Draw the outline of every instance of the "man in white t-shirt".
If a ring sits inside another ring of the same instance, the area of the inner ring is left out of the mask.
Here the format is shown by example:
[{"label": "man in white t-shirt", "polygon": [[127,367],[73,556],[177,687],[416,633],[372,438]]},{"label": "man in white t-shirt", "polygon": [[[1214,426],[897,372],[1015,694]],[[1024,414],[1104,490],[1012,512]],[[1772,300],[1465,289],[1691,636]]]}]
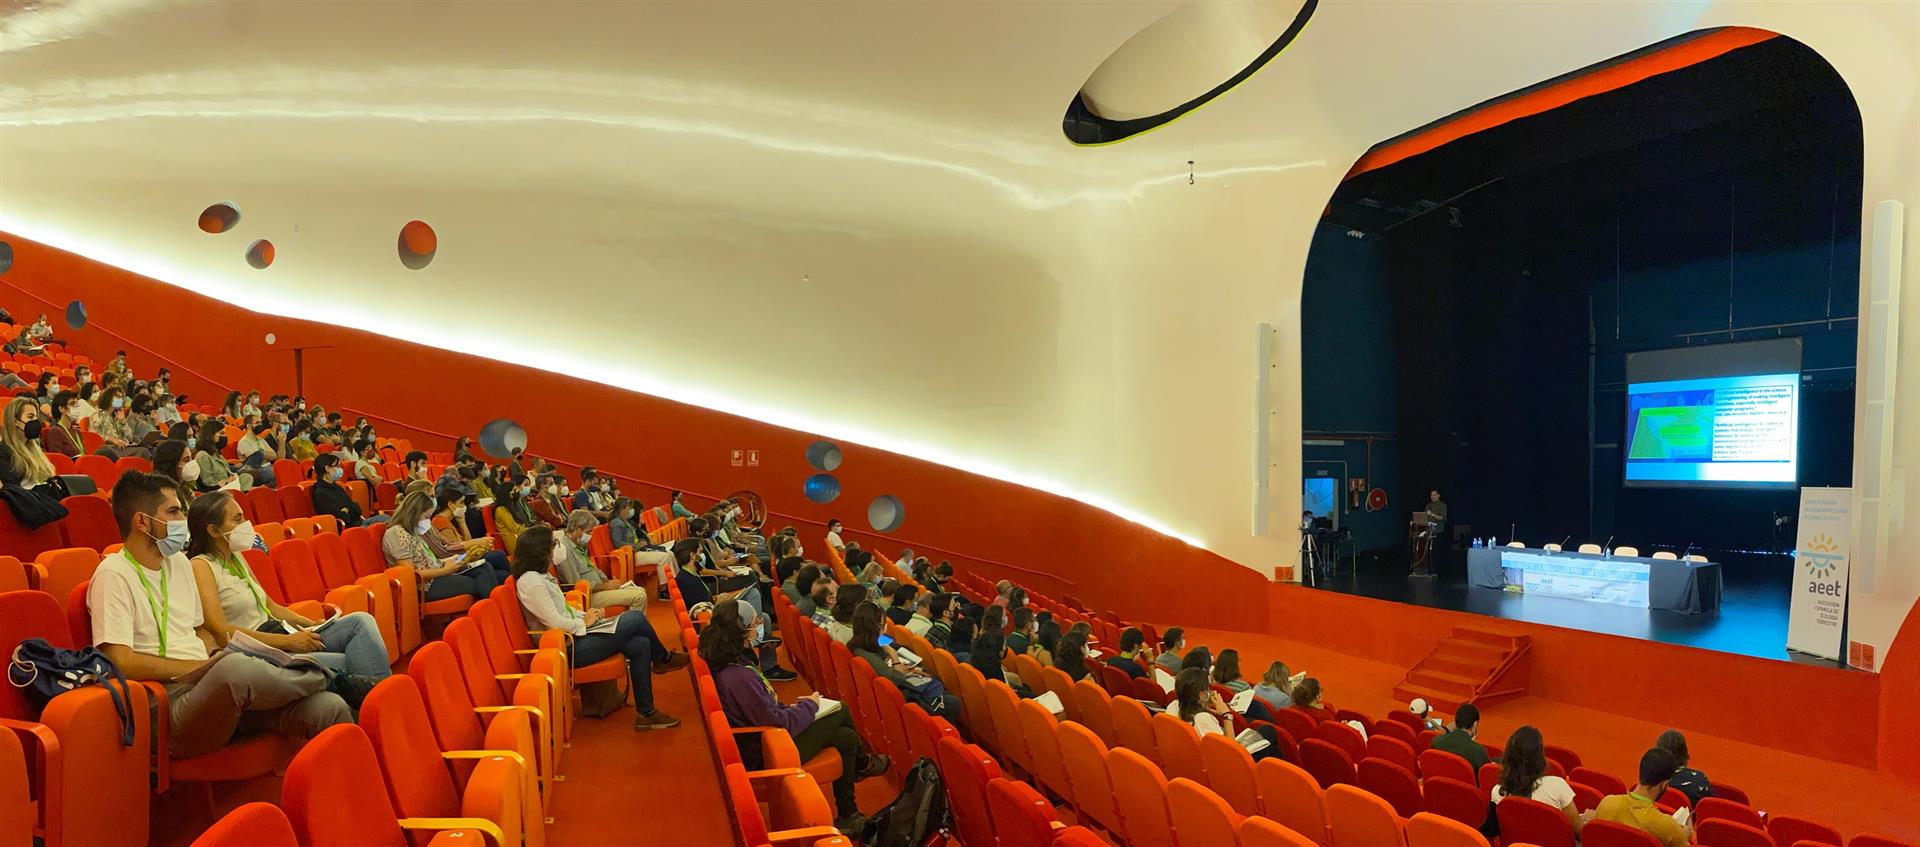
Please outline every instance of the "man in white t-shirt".
[{"label": "man in white t-shirt", "polygon": [[187,516],[174,482],[156,474],[129,471],[113,486],[112,507],[125,545],[122,551],[105,557],[93,575],[87,598],[94,642],[130,680],[152,680],[167,685],[172,755],[185,758],[217,750],[238,734],[276,732],[295,738],[310,738],[329,726],[355,720],[345,700],[327,690],[330,675],[324,670],[280,668],[253,656],[222,652],[210,658],[200,597],[191,563],[182,552],[189,538]]},{"label": "man in white t-shirt", "polygon": [[842,528],[841,522],[836,519],[830,519],[827,524],[826,544],[837,551],[844,557],[846,550],[846,546],[841,537],[840,532]]}]

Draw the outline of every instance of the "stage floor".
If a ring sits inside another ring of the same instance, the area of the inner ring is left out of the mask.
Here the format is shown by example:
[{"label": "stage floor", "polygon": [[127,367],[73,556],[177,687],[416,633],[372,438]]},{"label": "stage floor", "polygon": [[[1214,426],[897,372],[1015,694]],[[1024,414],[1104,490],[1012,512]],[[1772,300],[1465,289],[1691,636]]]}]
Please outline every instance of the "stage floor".
[{"label": "stage floor", "polygon": [[1433,578],[1407,578],[1405,564],[1388,559],[1372,560],[1362,556],[1356,569],[1343,559],[1338,573],[1323,580],[1308,579],[1305,584],[1317,588],[1378,599],[1687,646],[1733,654],[1828,667],[1845,667],[1844,663],[1791,652],[1785,649],[1791,590],[1791,563],[1762,560],[1725,563],[1721,609],[1714,614],[1692,615],[1473,587],[1467,584],[1464,555],[1456,551]]}]

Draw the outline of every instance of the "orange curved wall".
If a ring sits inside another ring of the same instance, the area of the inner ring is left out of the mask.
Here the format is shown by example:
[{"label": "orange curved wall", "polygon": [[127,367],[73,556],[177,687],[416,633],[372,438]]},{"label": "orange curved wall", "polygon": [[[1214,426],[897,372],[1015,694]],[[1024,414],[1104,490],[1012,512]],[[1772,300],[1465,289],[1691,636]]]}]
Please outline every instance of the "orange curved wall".
[{"label": "orange curved wall", "polygon": [[[1783,749],[1883,770],[1920,782],[1920,711],[1909,702],[1920,689],[1920,617],[1910,614],[1879,675],[1828,670],[1404,605],[1276,584],[1241,566],[1075,501],[844,442],[840,500],[823,507],[801,497],[801,481],[812,472],[803,455],[813,435],[523,367],[430,348],[353,329],[258,314],[1,232],[15,249],[15,267],[0,277],[0,302],[22,320],[46,310],[77,347],[101,359],[124,345],[137,372],[148,374],[169,359],[177,385],[197,402],[218,403],[228,386],[294,391],[293,347],[307,347],[304,390],[317,401],[378,417],[403,418],[428,432],[380,424],[384,433],[411,436],[438,449],[451,446],[435,433],[472,433],[493,417],[513,417],[529,430],[532,453],[568,466],[588,462],[642,485],[657,503],[665,482],[708,497],[747,488],[761,492],[780,523],[801,523],[803,540],[817,548],[825,519],[836,516],[890,555],[905,544],[994,578],[1011,577],[1050,594],[1074,594],[1093,606],[1156,622],[1263,631],[1382,661],[1411,666],[1453,625],[1528,632],[1536,642],[1533,694],[1649,720],[1680,720]],[[908,513],[902,531],[891,537],[864,531],[866,502],[883,493],[901,497]],[[79,333],[65,332],[54,305],[84,301],[95,325]],[[500,330],[515,331],[543,318],[537,308],[500,312]],[[1598,686],[1592,668],[1617,668],[1623,660],[1650,670]],[[759,449],[760,468],[732,468],[732,449]],[[221,383],[217,385],[181,371],[184,366]]]},{"label": "orange curved wall", "polygon": [[[202,404],[218,404],[229,386],[282,394],[295,391],[293,348],[305,346],[304,393],[314,401],[369,415],[383,435],[405,435],[434,449],[451,449],[451,442],[428,433],[475,433],[490,419],[509,416],[527,428],[532,453],[562,465],[591,464],[625,478],[669,485],[707,498],[750,488],[764,496],[776,524],[801,523],[804,543],[817,549],[828,518],[837,518],[891,557],[904,545],[996,578],[1017,578],[1049,594],[1072,594],[1095,607],[1153,619],[1208,620],[1226,628],[1265,629],[1264,578],[1247,568],[1076,501],[886,452],[842,442],[841,496],[832,505],[815,504],[801,496],[802,481],[813,472],[805,457],[809,434],[591,382],[428,347],[354,329],[259,314],[3,232],[15,249],[14,268],[0,277],[0,304],[28,322],[37,311],[50,312],[58,334],[101,360],[123,345],[136,372],[146,375],[171,362],[176,389]],[[866,531],[866,505],[882,493],[898,496],[905,505],[906,521],[892,537]],[[498,328],[472,328],[475,333],[524,331],[528,321],[547,322],[536,303],[522,310],[501,308]],[[77,298],[90,313],[90,329],[69,333],[60,319],[61,307]],[[759,450],[760,467],[731,467],[733,449]],[[658,484],[638,489],[653,505],[665,498]],[[378,418],[402,419],[427,431],[408,431]],[[181,372],[184,366],[217,381],[217,385]],[[1204,595],[1187,589],[1198,583],[1216,588]]]}]

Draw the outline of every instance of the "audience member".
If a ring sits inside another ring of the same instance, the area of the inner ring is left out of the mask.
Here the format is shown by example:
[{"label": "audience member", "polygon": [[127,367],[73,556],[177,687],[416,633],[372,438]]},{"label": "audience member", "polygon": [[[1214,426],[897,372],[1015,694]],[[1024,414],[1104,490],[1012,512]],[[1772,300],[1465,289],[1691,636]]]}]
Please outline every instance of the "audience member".
[{"label": "audience member", "polygon": [[259,537],[230,491],[219,491],[196,496],[187,513],[190,537],[187,548],[203,614],[205,631],[211,635],[215,646],[225,646],[237,629],[264,643],[290,653],[309,655],[332,670],[365,678],[353,684],[354,691],[370,690],[374,682],[391,674],[387,651],[376,619],[368,612],[353,612],[323,621],[308,619],[273,600],[262,588],[241,552],[253,547]]},{"label": "audience member", "polygon": [[1170,674],[1176,674],[1181,668],[1180,651],[1185,649],[1186,644],[1183,627],[1174,626],[1162,633],[1160,646],[1161,652],[1153,661]]},{"label": "audience member", "polygon": [[[751,632],[732,620],[716,617],[699,639],[699,652],[711,670],[725,716],[734,727],[770,727],[784,730],[790,735],[802,762],[827,747],[836,748],[843,763],[841,776],[831,786],[837,814],[836,828],[856,834],[863,819],[859,816],[854,787],[858,781],[885,774],[891,762],[885,755],[870,754],[861,743],[848,708],[836,703],[832,710],[822,715],[823,697],[809,693],[790,705],[779,703],[770,684],[756,671]],[[742,745],[740,752],[749,770],[764,767],[759,745]]]},{"label": "audience member", "polygon": [[954,653],[955,646],[949,642],[953,622],[959,607],[957,595],[947,594],[940,594],[933,597],[929,607],[930,626],[921,634],[933,647],[943,647]]},{"label": "audience member", "polygon": [[1592,819],[1609,821],[1635,827],[1651,834],[1666,847],[1687,847],[1693,839],[1692,823],[1682,825],[1656,805],[1656,800],[1664,794],[1680,764],[1671,751],[1655,746],[1645,752],[1639,762],[1637,783],[1628,794],[1605,796],[1593,811]]},{"label": "audience member", "polygon": [[[1176,676],[1173,702],[1168,705],[1166,713],[1187,722],[1201,735],[1235,735],[1227,729],[1233,725],[1233,712],[1226,702],[1210,686],[1207,672],[1198,668],[1186,668]],[[1267,741],[1267,746],[1250,756],[1256,760],[1285,757],[1277,743],[1277,732],[1270,725],[1257,725],[1253,729]]]},{"label": "audience member", "polygon": [[463,595],[484,599],[499,582],[497,574],[485,561],[469,562],[463,554],[436,556],[427,539],[433,529],[429,516],[433,506],[433,499],[423,491],[404,495],[388,521],[382,537],[382,551],[389,566],[408,566],[415,570],[419,578],[422,599],[432,601]]},{"label": "audience member", "polygon": [[576,509],[567,516],[565,532],[558,541],[565,555],[555,563],[558,576],[570,586],[584,580],[589,586],[589,603],[594,609],[615,606],[643,609],[648,599],[646,591],[629,583],[617,582],[593,564],[589,551],[589,542],[593,528],[597,525],[592,514],[583,509]]},{"label": "audience member", "polygon": [[[1483,745],[1476,740],[1479,713],[1475,704],[1464,704],[1456,711],[1454,729],[1434,738],[1430,748],[1455,754],[1466,760],[1477,774],[1480,768],[1490,761],[1490,757]],[[1313,694],[1318,695],[1318,681],[1309,677],[1296,687],[1294,694],[1295,707],[1299,708],[1303,686],[1313,682]]]},{"label": "audience member", "polygon": [[1039,683],[1039,680],[1025,680],[1016,674],[1004,670],[1003,663],[1006,652],[1004,636],[999,628],[991,626],[981,626],[969,647],[969,663],[979,671],[985,679],[1002,681],[1024,697],[1028,696],[1027,689]]},{"label": "audience member", "polygon": [[911,629],[919,591],[911,585],[901,585],[893,590],[891,601],[885,615],[891,623]]},{"label": "audience member", "polygon": [[1037,627],[1037,633],[1028,652],[1044,667],[1054,666],[1053,658],[1058,648],[1062,635],[1062,631],[1057,621],[1049,618],[1040,621]]},{"label": "audience member", "polygon": [[669,652],[642,611],[635,610],[619,614],[610,630],[601,623],[607,612],[601,607],[579,612],[568,606],[561,589],[548,570],[567,555],[555,534],[546,527],[535,527],[520,535],[512,561],[515,591],[530,630],[558,630],[572,635],[568,642],[571,666],[584,668],[616,654],[624,655],[636,713],[633,727],[636,732],[678,727],[680,720],[655,708],[651,679],[654,673],[666,673],[686,666],[690,661],[684,653]]},{"label": "audience member", "polygon": [[221,453],[228,443],[228,438],[221,424],[216,419],[208,419],[202,427],[195,440],[196,451],[194,460],[199,467],[194,482],[197,489],[202,492],[215,490],[225,487],[237,487],[240,491],[252,488],[253,478],[249,473],[236,473]]},{"label": "audience member", "polygon": [[917,595],[914,599],[909,620],[905,625],[908,630],[917,636],[926,637],[931,630],[934,622],[932,607],[936,595],[929,593]]},{"label": "audience member", "polygon": [[1209,649],[1204,645],[1199,645],[1189,650],[1183,655],[1180,665],[1181,670],[1196,668],[1211,673],[1213,668],[1213,657]]},{"label": "audience member", "polygon": [[1133,678],[1148,678],[1149,674],[1144,665],[1144,658],[1141,654],[1144,648],[1145,640],[1144,634],[1136,627],[1128,627],[1121,632],[1118,646],[1118,654],[1108,660],[1105,664],[1123,671]]},{"label": "audience member", "polygon": [[1490,799],[1496,806],[1505,796],[1524,797],[1544,803],[1562,812],[1577,835],[1584,822],[1575,804],[1575,792],[1564,778],[1549,774],[1543,737],[1537,728],[1524,724],[1510,735],[1502,751],[1499,779],[1491,790]]},{"label": "audience member", "polygon": [[1655,746],[1668,751],[1675,759],[1678,766],[1670,780],[1671,787],[1687,795],[1690,806],[1696,805],[1704,798],[1714,796],[1712,785],[1704,773],[1689,766],[1690,757],[1687,743],[1683,734],[1675,729],[1668,729],[1658,736]]},{"label": "audience member", "polygon": [[659,590],[664,597],[673,562],[673,555],[663,547],[654,544],[639,517],[640,504],[628,498],[617,498],[610,509],[611,519],[608,523],[610,544],[615,548],[629,550],[636,569],[651,567],[657,572]]},{"label": "audience member", "polygon": [[1255,686],[1255,696],[1266,703],[1274,710],[1284,709],[1293,705],[1289,691],[1292,685],[1290,668],[1283,662],[1275,661],[1268,667],[1259,684]]},{"label": "audience member", "polygon": [[[1292,701],[1291,708],[1307,713],[1316,723],[1337,719],[1334,710],[1324,704],[1321,682],[1313,677],[1306,677],[1294,686],[1291,695]],[[1479,759],[1484,763],[1487,758],[1483,748]]]},{"label": "audience member", "polygon": [[341,484],[345,471],[340,465],[340,459],[332,453],[317,454],[312,467],[314,480],[309,492],[315,514],[331,515],[340,520],[343,528],[359,526],[363,518],[361,510],[348,491]]},{"label": "audience member", "polygon": [[848,644],[853,636],[852,623],[853,614],[860,604],[866,602],[866,589],[856,584],[841,586],[835,594],[830,621],[825,628],[830,638],[841,644]]},{"label": "audience member", "polygon": [[1414,698],[1409,705],[1409,711],[1422,722],[1424,729],[1430,730],[1445,731],[1445,724],[1434,713],[1430,704],[1423,698]]},{"label": "audience member", "polygon": [[850,618],[851,633],[847,645],[854,656],[865,661],[880,678],[894,685],[913,704],[932,715],[957,716],[961,707],[958,696],[945,692],[942,684],[901,659],[892,647],[879,645],[883,618],[878,606],[871,602],[863,601],[857,605]]},{"label": "audience member", "polygon": [[271,434],[274,424],[262,419],[256,413],[249,416],[236,449],[236,455],[240,458],[241,464],[253,477],[257,484],[273,487],[277,484],[271,465],[281,456]]},{"label": "audience member", "polygon": [[1031,608],[1021,607],[1013,610],[1011,617],[1012,628],[1008,633],[1005,640],[1006,649],[1011,653],[1024,655],[1029,652],[1036,631],[1035,614]]},{"label": "audience member", "polygon": [[[837,519],[830,519],[826,524],[827,531],[825,542],[827,546],[837,551],[844,557],[847,547],[841,536],[842,523]],[[678,502],[676,498],[676,507]]]},{"label": "audience member", "polygon": [[1086,662],[1086,636],[1076,631],[1070,631],[1059,639],[1053,658],[1053,666],[1067,673],[1070,678],[1076,682],[1086,678],[1089,672]]},{"label": "audience member", "polygon": [[125,547],[105,557],[93,573],[87,599],[92,625],[92,640],[130,681],[155,680],[167,687],[170,754],[184,759],[217,750],[245,728],[272,729],[296,739],[310,738],[329,726],[354,721],[348,703],[328,689],[330,672],[322,668],[281,668],[256,657],[222,651],[210,656],[206,645],[216,637],[208,631],[192,563],[183,555],[191,536],[187,514],[174,482],[152,473],[130,472],[120,478],[112,490],[112,510]]},{"label": "audience member", "polygon": [[44,486],[57,475],[41,446],[46,422],[41,419],[38,404],[31,398],[17,397],[6,404],[4,412],[4,430],[0,430],[0,443],[9,449],[10,458],[5,469],[8,477],[7,484],[17,484],[30,489]]},{"label": "audience member", "polygon": [[533,493],[533,482],[525,476],[513,478],[504,488],[494,507],[495,528],[501,534],[503,542],[509,549],[516,549],[517,538],[525,529],[538,523],[528,502]]},{"label": "audience member", "polygon": [[43,453],[64,455],[70,458],[78,458],[84,451],[84,441],[80,422],[85,417],[81,401],[73,391],[61,391],[53,396],[49,403],[53,416],[41,430],[40,443]]}]

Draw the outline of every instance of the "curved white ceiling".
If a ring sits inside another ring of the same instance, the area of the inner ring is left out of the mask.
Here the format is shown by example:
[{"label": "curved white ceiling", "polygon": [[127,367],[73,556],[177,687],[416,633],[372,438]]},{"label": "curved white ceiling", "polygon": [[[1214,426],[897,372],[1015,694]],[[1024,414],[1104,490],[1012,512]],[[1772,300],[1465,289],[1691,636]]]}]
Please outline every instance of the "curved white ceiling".
[{"label": "curved white ceiling", "polygon": [[[1074,496],[1262,568],[1292,559],[1292,537],[1247,533],[1253,324],[1267,320],[1281,332],[1274,422],[1276,514],[1295,514],[1298,285],[1313,224],[1342,173],[1370,144],[1502,93],[1701,27],[1751,24],[1792,34],[1829,57],[1856,88],[1867,125],[1869,182],[1912,178],[1913,124],[1913,4],[1324,2],[1301,37],[1253,79],[1177,123],[1105,148],[1075,148],[1061,135],[1061,109],[1100,63],[1179,2],[615,3],[563,0],[517,3],[66,0],[0,12],[0,226],[254,309],[354,324],[477,355],[512,359],[953,465]],[[786,339],[776,354],[716,344],[702,321],[650,321],[645,333],[614,303],[644,301],[646,314],[713,313],[743,301],[781,319]],[[480,344],[456,329],[533,293],[562,332],[533,349],[525,339]],[[437,228],[440,248],[429,270],[406,271],[393,253],[397,227],[418,217]],[[221,199],[244,212],[240,239],[201,235],[194,217]],[[249,269],[240,252],[256,236],[279,247],[271,270]]]}]

